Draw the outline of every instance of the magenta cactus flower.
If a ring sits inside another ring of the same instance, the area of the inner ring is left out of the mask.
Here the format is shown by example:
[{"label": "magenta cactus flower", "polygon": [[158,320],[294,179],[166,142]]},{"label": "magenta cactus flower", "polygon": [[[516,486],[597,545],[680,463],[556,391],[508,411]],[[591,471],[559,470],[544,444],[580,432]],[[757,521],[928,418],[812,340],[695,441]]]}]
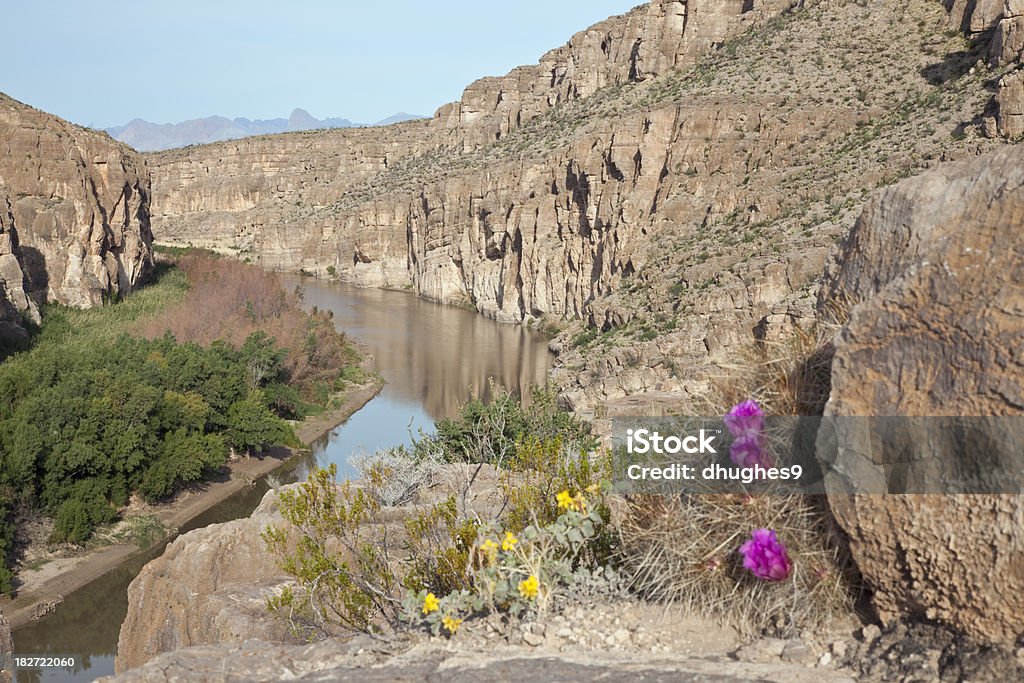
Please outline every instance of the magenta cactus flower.
[{"label": "magenta cactus flower", "polygon": [[753,467],[757,465],[768,468],[773,466],[773,461],[763,444],[761,436],[757,434],[748,434],[738,437],[730,446],[730,457],[735,464],[741,467]]},{"label": "magenta cactus flower", "polygon": [[785,547],[779,540],[775,531],[767,528],[753,530],[750,541],[745,542],[738,551],[744,556],[744,567],[749,570],[760,579],[768,581],[782,581],[789,577],[792,569],[792,564]]},{"label": "magenta cactus flower", "polygon": [[760,434],[763,428],[764,412],[755,401],[748,399],[732,407],[724,418],[724,423],[732,435],[737,438],[752,434]]}]

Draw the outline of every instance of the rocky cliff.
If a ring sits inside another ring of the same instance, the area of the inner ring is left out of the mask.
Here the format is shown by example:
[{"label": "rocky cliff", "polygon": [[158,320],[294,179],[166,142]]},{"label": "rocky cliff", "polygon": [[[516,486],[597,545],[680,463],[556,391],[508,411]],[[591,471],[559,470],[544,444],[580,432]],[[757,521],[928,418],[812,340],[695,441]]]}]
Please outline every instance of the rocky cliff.
[{"label": "rocky cliff", "polygon": [[501,321],[561,320],[567,330],[554,346],[562,352],[556,377],[570,406],[581,409],[640,393],[654,402],[701,395],[715,366],[741,346],[812,318],[812,287],[833,241],[852,222],[869,191],[930,166],[1000,145],[976,123],[992,96],[986,85],[999,71],[980,60],[989,50],[946,32],[950,17],[934,0],[877,3],[869,9],[847,2],[733,2],[726,0],[655,1],[583,31],[535,65],[471,84],[459,102],[439,108],[433,120],[377,129],[279,135],[150,156],[155,178],[154,223],[158,239],[229,249],[269,267],[334,276],[362,285],[406,288],[433,300],[470,306]]},{"label": "rocky cliff", "polygon": [[[902,447],[882,445],[867,449],[871,466],[916,468],[926,464],[940,480],[952,473],[976,472],[989,486],[972,495],[829,495],[833,513],[849,535],[854,558],[874,592],[873,601],[884,622],[907,614],[945,623],[980,640],[1012,647],[1024,631],[1024,536],[1022,496],[993,494],[1017,490],[1024,425],[1024,240],[1024,148],[1019,146],[945,167],[902,182],[873,198],[841,248],[820,295],[821,308],[838,298],[853,305],[848,321],[836,339],[831,393],[826,416],[985,416],[952,422],[929,417]],[[850,434],[846,444],[869,435]],[[868,429],[867,422],[857,421],[855,430]]]},{"label": "rocky cliff", "polygon": [[0,272],[8,305],[35,317],[33,302],[52,301],[84,308],[102,303],[104,297],[122,294],[136,286],[152,268],[151,236],[149,214],[149,173],[141,156],[103,134],[78,127],[0,95]]},{"label": "rocky cliff", "polygon": [[[531,149],[527,157],[499,146],[532,121],[608,88],[645,81],[693,63],[700,54],[766,16],[796,3],[778,1],[753,3],[736,0],[658,0],[575,35],[567,45],[545,54],[537,65],[519,68],[504,77],[482,79],[468,86],[461,101],[441,107],[431,121],[386,129],[269,137],[154,156],[156,227],[160,240],[236,248],[271,267],[333,274],[365,286],[411,286],[422,296],[450,303],[470,302],[487,315],[516,322],[543,314],[579,316],[588,301],[629,273],[634,229],[616,234],[613,216],[598,215],[602,182],[609,172],[619,181],[634,183],[642,170],[646,195],[654,191],[663,160],[631,158],[650,150],[623,149],[641,143],[646,148],[664,147],[675,116],[666,111],[655,125],[632,120],[628,128],[657,128],[642,141],[632,131],[616,142],[611,134],[617,125],[606,123],[599,140],[582,140],[579,148],[551,154],[574,137],[565,130],[548,130],[548,150]],[[630,217],[643,215],[650,196],[636,200]],[[620,203],[609,195],[603,210],[614,215]],[[611,160],[611,146],[621,147],[628,158]],[[498,155],[500,167],[482,171]],[[536,141],[519,139],[510,144],[514,148]],[[429,182],[441,175],[452,175],[451,181]]]}]

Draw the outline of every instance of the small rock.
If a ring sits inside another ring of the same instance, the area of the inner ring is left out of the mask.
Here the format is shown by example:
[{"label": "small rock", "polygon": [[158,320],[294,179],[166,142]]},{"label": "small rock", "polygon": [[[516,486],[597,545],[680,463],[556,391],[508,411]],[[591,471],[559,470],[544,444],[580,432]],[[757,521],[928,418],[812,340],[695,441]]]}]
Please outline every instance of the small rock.
[{"label": "small rock", "polygon": [[545,624],[537,622],[533,622],[526,627],[526,630],[530,633],[540,636],[544,636],[546,633],[546,628]]},{"label": "small rock", "polygon": [[563,627],[558,630],[556,634],[558,638],[566,639],[570,638],[573,634],[572,630],[568,627]]},{"label": "small rock", "polygon": [[756,663],[762,663],[774,661],[780,657],[787,644],[785,640],[773,638],[763,638],[743,646],[736,650],[733,655],[737,660],[742,661]]},{"label": "small rock", "polygon": [[836,659],[842,659],[846,657],[848,650],[848,645],[846,641],[838,640],[831,643],[831,652]]},{"label": "small rock", "polygon": [[623,644],[627,643],[630,639],[631,635],[628,629],[620,628],[615,631],[613,635],[614,641],[618,644]]},{"label": "small rock", "polygon": [[832,654],[829,652],[824,652],[819,658],[817,662],[817,667],[827,667],[831,664],[832,660]]},{"label": "small rock", "polygon": [[532,647],[536,647],[541,645],[544,641],[543,636],[538,635],[529,631],[523,634],[523,642]]},{"label": "small rock", "polygon": [[868,624],[861,629],[861,637],[863,642],[867,644],[873,644],[881,635],[881,629],[876,625],[872,624]]},{"label": "small rock", "polygon": [[781,654],[781,659],[788,663],[813,663],[815,660],[814,652],[802,641],[798,639],[794,639],[786,642]]}]

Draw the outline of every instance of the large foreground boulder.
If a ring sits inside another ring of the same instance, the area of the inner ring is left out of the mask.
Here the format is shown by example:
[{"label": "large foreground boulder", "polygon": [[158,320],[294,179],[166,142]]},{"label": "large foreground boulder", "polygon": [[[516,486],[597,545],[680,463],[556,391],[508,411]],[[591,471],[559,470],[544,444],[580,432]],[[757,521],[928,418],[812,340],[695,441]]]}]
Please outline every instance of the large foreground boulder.
[{"label": "large foreground boulder", "polygon": [[[1021,453],[1012,440],[1024,413],[1024,147],[1014,146],[976,159],[945,165],[883,191],[870,201],[829,270],[819,300],[819,313],[850,305],[849,319],[836,338],[828,416],[986,416],[977,423],[1008,434],[979,443],[964,438],[962,421],[931,418],[919,439],[901,439],[899,454],[890,445],[875,442],[865,458],[883,471],[897,461],[918,464],[930,461],[931,474],[1000,467],[1019,473]],[[1024,498],[994,480],[989,490],[973,495],[830,495],[831,510],[848,535],[854,559],[874,593],[874,606],[884,622],[903,615],[937,620],[989,643],[1013,644],[1024,630]]]}]

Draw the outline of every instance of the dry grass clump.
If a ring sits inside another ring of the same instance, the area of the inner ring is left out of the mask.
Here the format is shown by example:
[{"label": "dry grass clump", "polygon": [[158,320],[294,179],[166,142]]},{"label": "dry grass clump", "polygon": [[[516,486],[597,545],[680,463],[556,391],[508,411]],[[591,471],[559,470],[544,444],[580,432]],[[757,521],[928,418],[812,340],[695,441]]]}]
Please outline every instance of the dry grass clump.
[{"label": "dry grass clump", "polygon": [[[834,540],[829,520],[820,507],[822,501],[809,496],[757,496],[708,494],[666,497],[644,496],[630,500],[630,510],[621,524],[620,560],[633,573],[632,588],[650,598],[680,605],[695,613],[717,618],[735,627],[746,638],[769,633],[786,638],[806,629],[818,629],[853,610],[853,592],[842,550]],[[758,579],[743,567],[743,559],[738,550],[755,528],[773,528],[788,551],[794,568],[785,581],[771,582]]]},{"label": "dry grass clump", "polygon": [[[805,629],[816,629],[841,616],[852,614],[857,588],[856,575],[846,547],[828,511],[824,496],[791,494],[728,495],[707,493],[660,497],[633,496],[621,527],[621,559],[633,573],[633,588],[652,598],[682,604],[694,612],[726,620],[749,638],[768,632],[787,637]],[[734,404],[753,398],[768,416],[820,416],[829,397],[833,349],[832,340],[844,315],[837,310],[833,323],[818,322],[805,329],[795,329],[785,341],[757,343],[724,370],[696,413],[703,415],[725,415]],[[763,581],[744,568],[739,548],[756,528],[773,529],[786,547],[792,562],[792,575],[780,582]]]}]

